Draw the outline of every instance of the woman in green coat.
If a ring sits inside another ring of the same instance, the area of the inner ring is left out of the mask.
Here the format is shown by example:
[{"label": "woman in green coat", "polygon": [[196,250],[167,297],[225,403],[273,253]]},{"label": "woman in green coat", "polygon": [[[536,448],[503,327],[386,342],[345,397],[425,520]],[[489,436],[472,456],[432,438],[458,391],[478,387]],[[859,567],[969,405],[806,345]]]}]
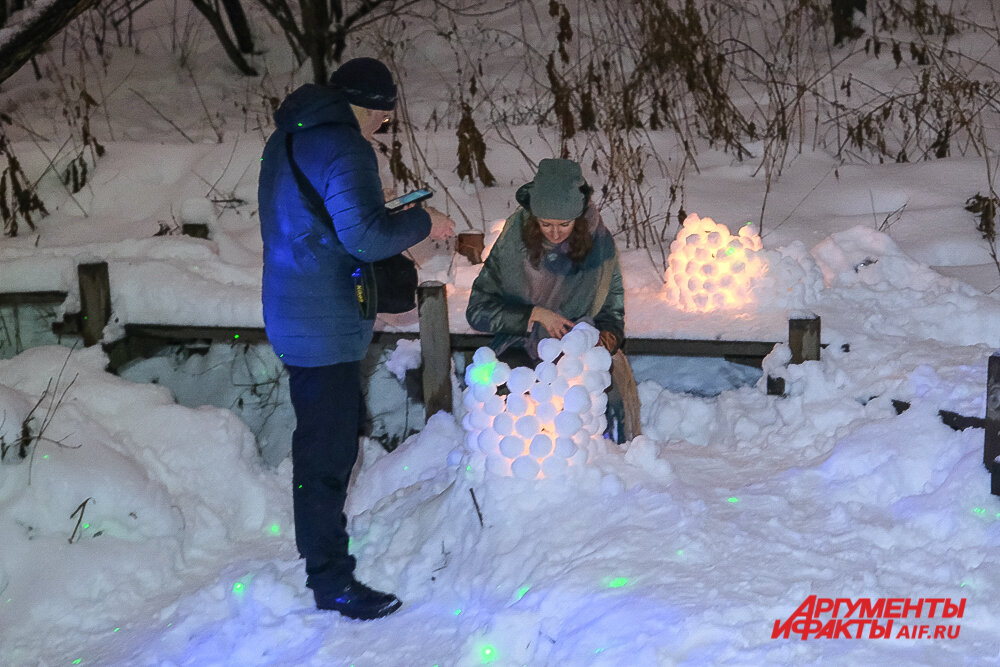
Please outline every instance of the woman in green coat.
[{"label": "woman in green coat", "polygon": [[495,334],[491,345],[501,359],[512,366],[538,364],[537,343],[546,337],[561,338],[579,321],[591,322],[600,332],[600,343],[614,355],[624,340],[624,289],[614,240],[591,201],[592,189],[585,181],[579,164],[571,160],[545,159],[540,163],[534,180],[518,189],[515,197],[520,206],[508,219],[472,287],[466,314],[470,326],[477,330]]}]

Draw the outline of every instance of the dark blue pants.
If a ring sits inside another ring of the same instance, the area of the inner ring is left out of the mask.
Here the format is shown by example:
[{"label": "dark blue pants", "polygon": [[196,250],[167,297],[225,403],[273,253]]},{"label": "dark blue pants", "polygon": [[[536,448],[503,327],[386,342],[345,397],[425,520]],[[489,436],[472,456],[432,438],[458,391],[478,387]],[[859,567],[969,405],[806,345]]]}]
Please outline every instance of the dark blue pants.
[{"label": "dark blue pants", "polygon": [[348,538],[344,508],[351,472],[357,458],[359,432],[364,420],[365,409],[361,391],[360,362],[348,362],[323,367],[303,367],[287,366],[291,400],[296,417],[296,426],[292,440],[293,480],[293,506],[297,549],[306,562],[307,586],[315,590],[338,591],[354,576],[355,560],[348,552]]}]

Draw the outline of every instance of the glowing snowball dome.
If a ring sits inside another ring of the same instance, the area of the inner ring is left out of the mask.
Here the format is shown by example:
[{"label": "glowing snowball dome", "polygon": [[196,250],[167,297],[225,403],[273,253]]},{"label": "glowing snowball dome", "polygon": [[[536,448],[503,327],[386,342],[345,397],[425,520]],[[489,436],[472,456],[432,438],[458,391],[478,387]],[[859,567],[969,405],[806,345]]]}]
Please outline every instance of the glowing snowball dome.
[{"label": "glowing snowball dome", "polygon": [[725,225],[691,214],[685,220],[675,240],[671,243],[667,269],[665,273],[665,296],[668,303],[687,312],[708,312],[718,310],[742,308],[754,302],[753,287],[766,272],[767,265],[761,253],[762,245],[759,235],[748,224],[740,228],[738,236],[733,236]]}]

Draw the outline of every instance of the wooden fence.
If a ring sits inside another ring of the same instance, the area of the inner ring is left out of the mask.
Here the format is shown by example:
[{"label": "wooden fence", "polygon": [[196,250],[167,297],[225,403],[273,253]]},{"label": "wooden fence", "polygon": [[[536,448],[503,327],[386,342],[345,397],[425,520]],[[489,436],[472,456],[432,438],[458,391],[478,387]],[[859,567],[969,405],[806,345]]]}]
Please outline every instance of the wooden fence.
[{"label": "wooden fence", "polygon": [[[375,332],[373,343],[389,346],[401,339],[421,340],[422,388],[427,416],[452,407],[451,354],[456,351],[469,353],[490,343],[490,335],[451,333],[444,284],[437,282],[425,282],[418,289],[419,332]],[[165,347],[193,342],[259,344],[268,342],[264,329],[253,327],[197,326],[126,323],[123,338],[103,345],[109,357],[109,370],[115,371],[131,360],[149,357]],[[80,335],[85,346],[99,344],[111,314],[111,293],[107,263],[78,265],[81,313],[66,315],[63,321],[52,324],[55,333]],[[764,357],[771,352],[776,342],[646,338],[628,338],[624,345],[625,352],[634,355],[717,357],[759,368]],[[1000,453],[1000,356],[994,355],[989,360],[986,419],[972,418],[941,411],[942,419],[954,428],[985,426],[984,463],[991,476],[991,492],[1000,496],[1000,465],[995,462]],[[788,340],[792,364],[821,359],[821,323],[819,317],[789,319]],[[0,305],[59,305],[65,301],[66,292],[0,293]],[[785,389],[783,379],[767,377],[768,394],[782,395]],[[897,411],[901,412],[910,406],[894,400]]]}]

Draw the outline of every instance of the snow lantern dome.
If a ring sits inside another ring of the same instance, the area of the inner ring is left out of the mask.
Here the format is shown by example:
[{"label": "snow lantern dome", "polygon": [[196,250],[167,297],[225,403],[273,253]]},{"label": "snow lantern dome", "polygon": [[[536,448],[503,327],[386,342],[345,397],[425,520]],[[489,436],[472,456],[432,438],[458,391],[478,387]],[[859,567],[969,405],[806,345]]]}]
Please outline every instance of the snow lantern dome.
[{"label": "snow lantern dome", "polygon": [[[463,420],[467,448],[472,454],[485,457],[485,468],[494,474],[529,479],[560,477],[572,466],[586,461],[585,445],[591,441],[600,441],[607,426],[605,415],[607,397],[604,391],[610,384],[611,357],[606,349],[598,344],[599,335],[595,327],[582,323],[577,325],[560,340],[548,339],[540,341],[538,348],[541,361],[535,369],[520,367],[512,369],[498,359],[489,347],[478,348],[464,374],[467,387],[463,395],[463,404],[468,411]],[[503,384],[508,392],[502,395],[497,389]]]},{"label": "snow lantern dome", "polygon": [[761,252],[762,246],[760,237],[748,223],[741,227],[737,236],[733,236],[725,225],[691,214],[684,220],[682,228],[671,245],[665,277],[665,294],[667,302],[675,307],[688,312],[706,312],[744,308],[754,302],[753,287],[767,271],[767,264]]}]

